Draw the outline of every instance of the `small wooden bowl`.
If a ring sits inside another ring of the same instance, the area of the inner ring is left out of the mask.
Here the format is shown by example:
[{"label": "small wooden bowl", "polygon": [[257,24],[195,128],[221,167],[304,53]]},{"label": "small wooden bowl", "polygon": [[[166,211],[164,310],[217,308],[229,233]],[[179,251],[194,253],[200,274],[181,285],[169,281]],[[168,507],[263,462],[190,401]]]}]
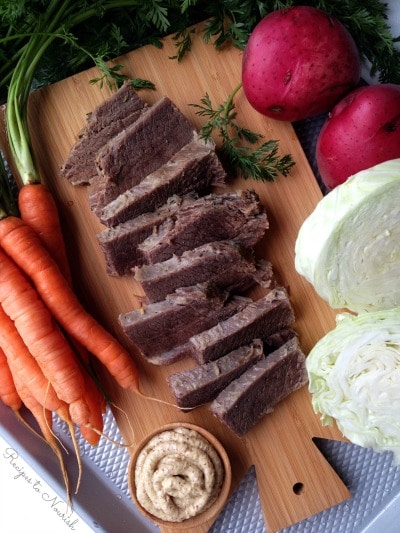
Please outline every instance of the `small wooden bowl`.
[{"label": "small wooden bowl", "polygon": [[[131,457],[128,468],[128,483],[131,496],[139,511],[150,520],[157,525],[176,529],[189,529],[200,525],[207,521],[214,519],[220,512],[227,501],[231,486],[232,475],[230,462],[227,454],[221,443],[208,431],[198,426],[193,424],[177,422],[168,424],[164,426],[148,435],[137,447],[134,453]],[[219,493],[216,499],[212,505],[197,515],[179,522],[173,521],[166,521],[159,518],[150,513],[140,505],[137,499],[136,493],[135,476],[135,467],[138,456],[142,449],[155,435],[178,427],[182,427],[196,431],[206,439],[215,449],[220,457],[224,470],[224,479]]]}]

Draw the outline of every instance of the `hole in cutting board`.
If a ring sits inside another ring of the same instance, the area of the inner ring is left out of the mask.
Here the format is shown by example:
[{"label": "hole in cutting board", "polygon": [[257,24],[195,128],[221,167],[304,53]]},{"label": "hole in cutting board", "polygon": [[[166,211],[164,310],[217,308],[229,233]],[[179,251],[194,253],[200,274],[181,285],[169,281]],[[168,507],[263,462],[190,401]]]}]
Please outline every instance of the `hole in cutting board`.
[{"label": "hole in cutting board", "polygon": [[303,483],[302,482],[298,482],[293,485],[292,489],[295,495],[301,495],[304,491],[305,488]]}]

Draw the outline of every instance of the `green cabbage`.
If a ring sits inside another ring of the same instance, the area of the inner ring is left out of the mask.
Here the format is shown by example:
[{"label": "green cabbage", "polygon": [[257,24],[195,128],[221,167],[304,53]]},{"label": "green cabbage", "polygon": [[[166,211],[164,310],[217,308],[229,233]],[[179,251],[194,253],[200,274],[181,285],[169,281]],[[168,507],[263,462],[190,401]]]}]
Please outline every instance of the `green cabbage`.
[{"label": "green cabbage", "polygon": [[357,312],[400,307],[400,159],[393,159],[356,174],[327,194],[317,205],[315,209],[304,222],[299,231],[295,247],[295,269],[313,285],[317,293],[334,308],[345,308]]},{"label": "green cabbage", "polygon": [[396,464],[400,462],[400,308],[376,311],[354,316],[348,313],[338,315],[336,327],[319,340],[307,357],[306,364],[309,380],[309,390],[312,395],[312,405],[315,412],[320,413],[323,425],[330,425],[335,420],[340,431],[353,443],[379,451],[393,451]]}]

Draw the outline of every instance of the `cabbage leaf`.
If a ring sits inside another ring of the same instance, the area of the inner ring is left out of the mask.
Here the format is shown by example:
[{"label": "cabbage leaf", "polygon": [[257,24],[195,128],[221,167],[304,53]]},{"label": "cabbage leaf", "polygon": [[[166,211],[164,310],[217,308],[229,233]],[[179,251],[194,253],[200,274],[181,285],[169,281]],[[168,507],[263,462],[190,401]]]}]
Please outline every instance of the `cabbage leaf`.
[{"label": "cabbage leaf", "polygon": [[331,191],[318,203],[315,209],[303,223],[298,234],[295,247],[295,269],[313,285],[317,293],[334,308],[345,308],[357,312],[396,308],[400,305],[400,159],[394,159],[375,166],[354,175]]},{"label": "cabbage leaf", "polygon": [[383,310],[366,313],[355,316],[349,313],[338,314],[336,327],[319,340],[310,352],[306,360],[306,366],[309,379],[309,390],[312,395],[312,405],[315,412],[321,414],[322,425],[331,425],[335,420],[340,431],[353,443],[379,451],[393,451],[395,463],[400,464],[400,307],[390,310]]}]

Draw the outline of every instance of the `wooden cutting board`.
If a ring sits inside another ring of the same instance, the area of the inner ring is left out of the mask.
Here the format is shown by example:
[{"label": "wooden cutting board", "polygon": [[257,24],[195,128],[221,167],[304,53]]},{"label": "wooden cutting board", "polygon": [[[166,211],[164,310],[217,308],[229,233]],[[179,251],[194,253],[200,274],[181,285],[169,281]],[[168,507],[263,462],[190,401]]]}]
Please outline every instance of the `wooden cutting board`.
[{"label": "wooden cutting board", "polygon": [[[121,432],[127,443],[135,442],[162,424],[175,421],[191,421],[212,431],[227,448],[233,467],[233,491],[251,465],[255,467],[262,506],[268,531],[274,532],[348,499],[350,495],[346,487],[313,443],[313,437],[344,440],[335,427],[322,427],[317,416],[313,412],[307,386],[301,389],[279,404],[276,409],[242,439],[236,437],[210,414],[206,406],[189,413],[183,413],[171,406],[139,398],[120,389],[103,370],[103,380],[113,401],[120,409],[113,409]],[[140,306],[141,289],[131,277],[116,278],[106,275],[104,261],[94,235],[103,228],[88,208],[86,188],[72,186],[60,177],[59,169],[85,122],[87,113],[110,94],[108,88],[90,85],[88,81],[99,75],[96,69],[91,69],[39,91],[30,98],[29,114],[34,148],[41,174],[54,194],[59,206],[77,290],[84,305],[125,344],[117,320],[118,314]],[[270,120],[260,115],[251,108],[240,91],[236,98],[238,121],[269,139],[279,139],[281,153],[291,153],[297,164],[289,178],[280,177],[275,183],[258,183],[236,179],[230,184],[233,189],[253,187],[259,194],[268,211],[270,230],[257,248],[257,253],[273,262],[277,279],[288,287],[296,316],[296,326],[303,349],[307,353],[319,338],[334,326],[335,313],[315,293],[313,289],[294,269],[294,244],[300,225],[321,198],[321,193],[291,124]],[[169,58],[176,53],[174,39],[166,38],[163,49],[148,46],[121,57],[118,62],[124,64],[127,76],[147,78],[156,84],[156,91],[141,91],[142,98],[151,104],[164,95],[169,96],[187,117],[200,129],[202,122],[189,103],[199,103],[206,91],[215,105],[224,101],[241,79],[241,52],[233,48],[218,52],[197,33],[191,51],[181,63]],[[187,361],[163,368],[147,364],[128,346],[136,358],[141,374],[141,386],[145,393],[168,402],[173,401],[165,380],[168,375],[190,365]],[[206,531],[211,524],[207,523],[201,531]]]}]

